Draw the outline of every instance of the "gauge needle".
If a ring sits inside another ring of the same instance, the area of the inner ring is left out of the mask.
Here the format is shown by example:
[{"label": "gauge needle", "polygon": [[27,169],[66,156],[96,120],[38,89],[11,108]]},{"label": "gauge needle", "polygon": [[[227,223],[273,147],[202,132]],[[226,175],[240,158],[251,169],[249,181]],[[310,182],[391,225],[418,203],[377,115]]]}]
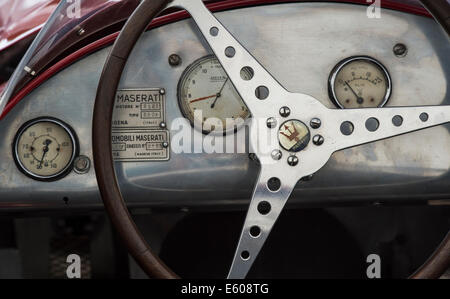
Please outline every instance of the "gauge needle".
[{"label": "gauge needle", "polygon": [[223,90],[226,85],[227,81],[228,83],[229,78],[227,78],[224,83],[220,90],[217,94],[215,99],[211,105],[211,109],[214,108],[217,101],[221,96]]},{"label": "gauge needle", "polygon": [[38,168],[40,169],[42,168],[42,164],[45,156],[48,151],[49,151],[49,147],[48,147],[52,142],[51,140],[47,139],[44,143],[45,147],[43,149],[43,154],[41,160],[40,160]]},{"label": "gauge needle", "polygon": [[364,100],[362,97],[358,96],[358,95],[354,90],[349,84],[346,80],[345,83],[350,89],[355,96],[356,96],[357,100],[358,103],[361,104],[365,101]]},{"label": "gauge needle", "polygon": [[192,103],[196,102],[201,101],[212,98],[217,97],[217,94],[215,94],[213,95],[204,97],[195,99],[190,101],[190,103]]}]

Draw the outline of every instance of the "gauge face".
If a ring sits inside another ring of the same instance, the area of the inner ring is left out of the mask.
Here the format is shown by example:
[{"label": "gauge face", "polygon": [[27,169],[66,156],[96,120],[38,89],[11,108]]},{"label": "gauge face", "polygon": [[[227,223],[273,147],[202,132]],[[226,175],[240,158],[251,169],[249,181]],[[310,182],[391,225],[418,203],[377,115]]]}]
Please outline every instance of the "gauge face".
[{"label": "gauge face", "polygon": [[391,93],[391,80],[387,69],[379,62],[372,58],[363,56],[351,57],[341,62],[335,67],[330,76],[329,85],[330,97],[339,108],[370,108],[381,107],[385,105],[389,98]]},{"label": "gauge face", "polygon": [[[186,69],[179,83],[178,92],[179,103],[183,113],[195,126],[202,125],[202,132],[207,133],[214,131],[223,133],[234,130],[242,126],[244,120],[249,117],[249,112],[218,60],[215,56],[208,56],[198,60]],[[240,75],[245,79],[249,79],[254,75],[248,72],[244,71]]]},{"label": "gauge face", "polygon": [[27,123],[18,131],[14,145],[15,159],[21,171],[33,178],[39,180],[53,180],[61,177],[70,170],[75,156],[76,148],[76,144],[74,135],[69,127],[59,120],[48,118],[41,118]]}]

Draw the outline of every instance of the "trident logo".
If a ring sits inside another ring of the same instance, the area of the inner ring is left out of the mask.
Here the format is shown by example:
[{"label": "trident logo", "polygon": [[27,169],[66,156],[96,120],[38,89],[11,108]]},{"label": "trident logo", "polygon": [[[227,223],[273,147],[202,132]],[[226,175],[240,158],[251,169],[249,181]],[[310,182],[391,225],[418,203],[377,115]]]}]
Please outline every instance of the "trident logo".
[{"label": "trident logo", "polygon": [[295,127],[294,123],[292,123],[292,127],[293,131],[290,130],[287,124],[284,125],[284,129],[291,134],[289,135],[284,132],[280,132],[282,135],[289,139],[289,141],[295,140],[296,142],[300,141],[299,137],[299,133]]},{"label": "trident logo", "polygon": [[281,125],[279,132],[279,143],[285,150],[293,152],[297,152],[302,150],[306,147],[310,140],[310,133],[307,126],[299,120],[290,120]]}]

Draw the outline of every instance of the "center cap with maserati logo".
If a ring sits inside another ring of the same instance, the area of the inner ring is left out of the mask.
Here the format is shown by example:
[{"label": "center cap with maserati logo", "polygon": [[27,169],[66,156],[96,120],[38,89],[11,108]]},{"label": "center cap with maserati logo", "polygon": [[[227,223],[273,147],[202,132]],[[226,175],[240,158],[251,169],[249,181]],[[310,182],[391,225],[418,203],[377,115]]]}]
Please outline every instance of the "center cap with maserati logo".
[{"label": "center cap with maserati logo", "polygon": [[288,120],[281,125],[279,129],[278,135],[279,143],[285,150],[293,152],[298,152],[304,149],[308,144],[310,140],[310,133],[308,127],[302,122],[298,120]]}]

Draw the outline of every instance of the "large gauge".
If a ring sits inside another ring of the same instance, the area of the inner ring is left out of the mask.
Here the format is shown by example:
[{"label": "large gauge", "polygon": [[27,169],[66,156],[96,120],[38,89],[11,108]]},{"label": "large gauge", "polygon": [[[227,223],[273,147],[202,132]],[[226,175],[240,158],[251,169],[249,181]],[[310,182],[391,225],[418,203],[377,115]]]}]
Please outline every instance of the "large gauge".
[{"label": "large gauge", "polygon": [[48,181],[54,180],[60,178],[69,172],[72,166],[77,150],[77,145],[75,136],[70,127],[61,121],[51,118],[40,118],[31,121],[22,126],[16,136],[14,144],[14,152],[15,160],[20,170],[25,174],[34,179]]},{"label": "large gauge", "polygon": [[330,75],[329,82],[329,92],[331,100],[340,108],[372,108],[384,106],[390,97],[392,88],[389,74],[386,68],[379,62],[371,57],[363,56],[354,56],[346,59],[340,62],[333,70]]},{"label": "large gauge", "polygon": [[[186,69],[181,78],[178,87],[178,97],[181,109],[183,113],[190,121],[194,125],[201,124],[203,133],[223,131],[223,133],[237,129],[243,124],[243,121],[249,117],[249,111],[231,82],[218,60],[215,56],[209,55],[196,61]],[[254,75],[245,70],[241,73],[241,77],[249,79]]]}]

